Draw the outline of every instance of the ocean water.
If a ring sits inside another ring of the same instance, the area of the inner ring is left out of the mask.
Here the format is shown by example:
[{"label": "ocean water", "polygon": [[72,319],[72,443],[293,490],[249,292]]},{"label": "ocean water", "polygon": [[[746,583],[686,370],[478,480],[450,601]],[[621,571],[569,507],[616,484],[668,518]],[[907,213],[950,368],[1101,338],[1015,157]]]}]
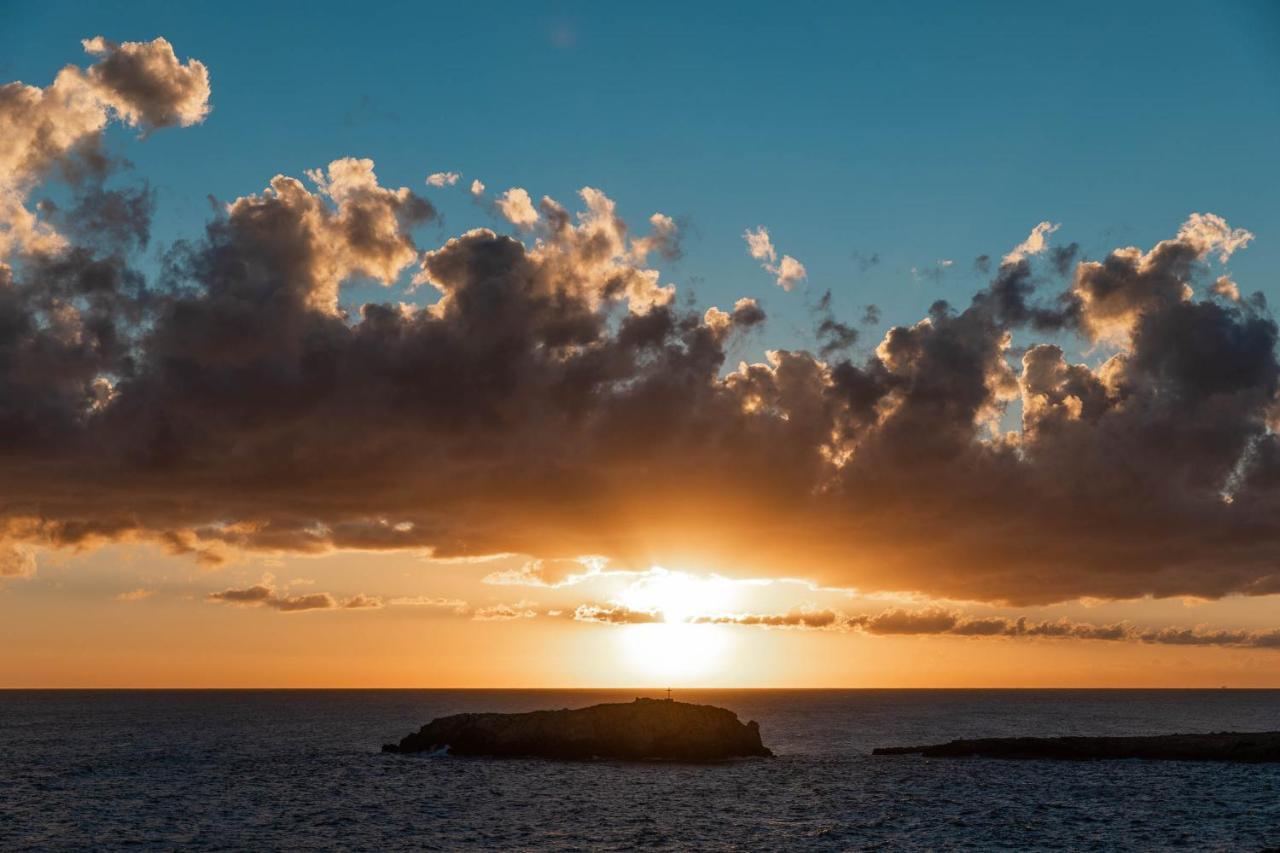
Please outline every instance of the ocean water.
[{"label": "ocean water", "polygon": [[713,765],[586,763],[384,755],[378,750],[438,715],[475,710],[516,711],[631,700],[636,691],[407,691],[202,691],[0,692],[0,851],[89,849],[242,850],[726,850],[1175,849],[1244,851],[1280,847],[1280,767],[1126,761],[1071,764],[869,756],[874,746],[926,743],[968,736],[1123,734],[1280,729],[1280,691],[676,691],[676,700],[719,704],[760,722],[765,742],[778,756]]}]

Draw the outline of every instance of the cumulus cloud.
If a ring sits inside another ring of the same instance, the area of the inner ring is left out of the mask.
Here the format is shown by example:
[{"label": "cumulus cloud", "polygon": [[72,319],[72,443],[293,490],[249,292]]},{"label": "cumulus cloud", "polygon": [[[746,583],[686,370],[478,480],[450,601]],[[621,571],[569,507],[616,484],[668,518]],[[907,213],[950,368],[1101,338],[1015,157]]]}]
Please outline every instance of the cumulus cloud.
[{"label": "cumulus cloud", "polygon": [[[1276,325],[1261,298],[1209,292],[1210,266],[1246,246],[1251,235],[1210,214],[1193,214],[1169,239],[1077,262],[1051,285],[1031,273],[1030,253],[1044,250],[1045,223],[966,304],[935,303],[917,322],[894,325],[856,357],[854,328],[820,310],[818,352],[776,349],[757,362],[729,363],[738,341],[766,321],[757,302],[693,310],[652,265],[676,253],[680,229],[661,213],[633,231],[604,192],[584,187],[573,209],[544,197],[520,239],[477,228],[433,248],[416,246],[412,232],[435,211],[409,189],[382,185],[370,160],[344,156],[301,180],[283,175],[216,212],[202,233],[160,250],[164,261],[148,274],[133,264],[149,236],[150,197],[83,178],[105,157],[94,147],[111,116],[145,130],[199,120],[203,66],[168,61],[173,49],[155,42],[109,74],[65,68],[46,90],[14,84],[0,90],[0,156],[11,203],[0,215],[0,457],[2,574],[30,574],[22,549],[145,539],[212,563],[236,552],[323,553],[338,549],[430,551],[437,559],[519,554],[545,563],[527,575],[554,582],[556,561],[599,554],[620,570],[692,564],[723,573],[796,577],[865,590],[912,590],[954,599],[1040,603],[1076,598],[1280,593],[1280,454]],[[403,282],[410,276],[438,292],[425,308],[380,301],[349,309],[338,296],[350,281]],[[71,203],[28,212],[27,194],[43,179],[72,181]],[[213,599],[282,608],[290,597],[249,587]],[[766,228],[746,232],[752,257],[783,269]],[[1108,359],[1082,364],[1069,353],[1105,343]],[[341,603],[321,593],[288,606],[323,610]]]},{"label": "cumulus cloud", "polygon": [[779,262],[777,252],[773,245],[768,229],[759,225],[755,230],[747,229],[743,235],[752,258],[761,261],[762,268],[776,276],[776,284],[786,291],[791,291],[796,285],[807,277],[807,272],[803,264],[792,256],[783,254]]},{"label": "cumulus cloud", "polygon": [[461,176],[458,172],[436,172],[429,175],[425,181],[427,185],[438,188],[456,185]]},{"label": "cumulus cloud", "polygon": [[55,170],[73,181],[102,176],[111,163],[101,149],[101,135],[112,118],[147,133],[162,127],[192,125],[202,120],[209,110],[209,81],[207,69],[198,60],[179,62],[169,42],[161,37],[150,42],[115,44],[96,36],[82,41],[86,51],[99,59],[87,69],[65,66],[46,89],[17,82],[0,86],[0,269],[12,253],[53,253],[67,248],[67,238],[26,206],[27,197],[36,184]]},{"label": "cumulus cloud", "polygon": [[484,183],[477,179],[474,179],[471,184],[469,190],[472,195],[473,196],[478,198],[484,194],[486,188]]},{"label": "cumulus cloud", "polygon": [[534,206],[530,196],[526,190],[517,187],[509,189],[495,199],[495,205],[500,214],[519,229],[530,230],[538,223],[538,211]]}]

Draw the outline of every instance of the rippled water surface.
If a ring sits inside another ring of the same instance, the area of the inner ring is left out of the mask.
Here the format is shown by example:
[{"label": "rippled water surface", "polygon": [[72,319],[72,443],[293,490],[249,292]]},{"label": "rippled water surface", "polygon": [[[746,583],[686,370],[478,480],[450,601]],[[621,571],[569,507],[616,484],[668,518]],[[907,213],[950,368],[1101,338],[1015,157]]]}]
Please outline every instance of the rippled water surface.
[{"label": "rippled water surface", "polygon": [[873,746],[924,743],[969,736],[1124,734],[1280,729],[1280,691],[677,691],[676,699],[722,705],[760,723],[765,741],[779,757],[708,766],[491,760],[382,755],[378,749],[438,715],[473,710],[529,710],[631,700],[633,693],[599,691],[429,691],[0,692],[0,850],[160,848],[165,849],[534,849],[1169,849],[1259,850],[1280,845],[1280,766],[1126,762],[1062,763],[869,757]]}]

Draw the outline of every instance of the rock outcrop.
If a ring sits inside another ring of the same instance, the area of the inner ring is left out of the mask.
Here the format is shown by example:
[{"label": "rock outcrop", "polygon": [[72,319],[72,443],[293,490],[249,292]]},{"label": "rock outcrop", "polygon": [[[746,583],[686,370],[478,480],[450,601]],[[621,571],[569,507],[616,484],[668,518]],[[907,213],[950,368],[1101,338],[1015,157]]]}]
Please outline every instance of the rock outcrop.
[{"label": "rock outcrop", "polygon": [[925,746],[880,748],[873,750],[873,755],[895,755],[918,754],[926,757],[949,758],[976,757],[1011,759],[1071,760],[1143,759],[1152,760],[1241,762],[1246,763],[1280,762],[1280,732],[1242,733],[1223,732],[1206,734],[1178,734],[1157,736],[1105,737],[1059,737],[1047,738],[1027,737],[956,740],[943,744]]},{"label": "rock outcrop", "polygon": [[741,723],[733,712],[719,707],[653,699],[638,699],[630,703],[602,704],[584,708],[516,713],[467,713],[438,718],[394,744],[384,745],[383,752],[406,753],[446,750],[452,756],[535,757],[578,760],[591,759],[713,761],[739,757],[773,755],[762,743],[756,722]]}]

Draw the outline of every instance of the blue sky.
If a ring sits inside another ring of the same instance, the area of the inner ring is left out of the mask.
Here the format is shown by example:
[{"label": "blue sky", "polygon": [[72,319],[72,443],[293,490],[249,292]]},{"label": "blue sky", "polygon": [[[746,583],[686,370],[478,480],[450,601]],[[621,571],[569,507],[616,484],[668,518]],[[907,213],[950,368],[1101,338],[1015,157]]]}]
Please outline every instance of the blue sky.
[{"label": "blue sky", "polygon": [[[687,223],[686,256],[663,273],[707,305],[757,295],[774,319],[760,346],[807,344],[811,321],[805,304],[830,287],[838,314],[853,321],[867,302],[881,305],[885,323],[913,322],[936,297],[964,304],[978,284],[972,257],[1007,252],[1041,219],[1063,223],[1055,241],[1077,241],[1094,257],[1117,245],[1147,246],[1172,234],[1191,211],[1215,212],[1258,236],[1230,265],[1242,288],[1280,296],[1272,275],[1280,256],[1280,4],[1023,4],[748,4],[690,7],[686,4],[232,4],[4,2],[0,7],[0,78],[45,85],[63,63],[85,63],[78,40],[98,33],[116,41],[169,37],[181,57],[198,57],[211,68],[214,110],[205,124],[136,143],[117,128],[112,142],[161,193],[155,245],[197,232],[208,215],[207,193],[228,198],[259,190],[277,172],[293,175],[345,155],[373,158],[383,185],[407,185],[427,194],[445,215],[444,226],[424,229],[419,244],[430,246],[473,225],[494,224],[461,187],[476,177],[496,191],[515,185],[568,202],[583,184],[603,188],[633,224],[660,210]],[[767,224],[778,250],[799,257],[809,270],[808,294],[781,292],[744,250],[742,231]],[[945,258],[956,261],[940,282],[916,281],[909,271]],[[426,190],[422,178],[441,169],[466,176],[455,189]],[[854,254],[879,255],[882,263],[864,270]]]}]

